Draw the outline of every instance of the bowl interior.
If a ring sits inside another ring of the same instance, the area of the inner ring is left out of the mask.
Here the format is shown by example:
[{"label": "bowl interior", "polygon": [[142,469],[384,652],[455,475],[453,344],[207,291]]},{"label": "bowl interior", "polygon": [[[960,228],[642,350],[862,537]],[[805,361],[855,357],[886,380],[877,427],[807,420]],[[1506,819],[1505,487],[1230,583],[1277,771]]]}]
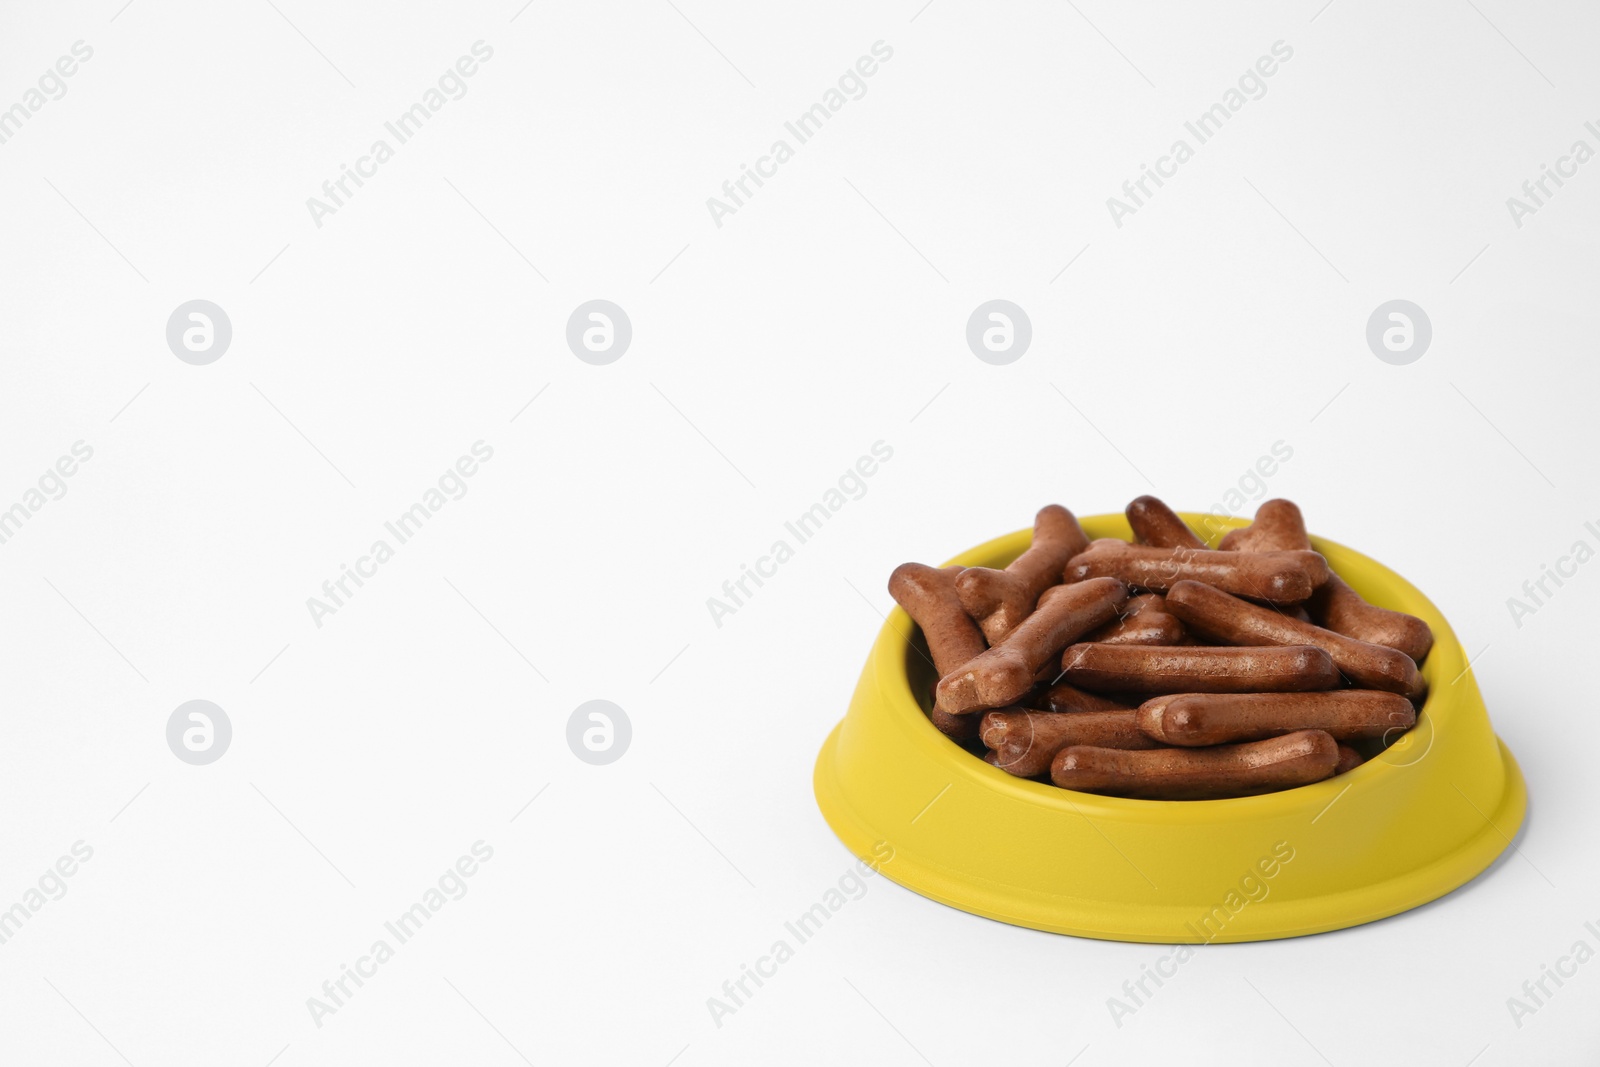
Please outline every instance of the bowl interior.
[{"label": "bowl interior", "polygon": [[[898,665],[905,689],[897,702],[920,710],[918,729],[944,747],[960,752],[996,784],[1009,783],[1037,791],[1040,801],[1067,795],[1076,799],[1147,806],[1151,808],[1259,802],[1323,785],[1319,783],[1259,796],[1207,801],[1168,801],[1110,797],[1065,790],[1040,780],[1018,778],[981,761],[985,746],[976,741],[964,747],[938,731],[926,717],[933,704],[934,688],[939,679],[922,632],[907,620],[909,632]],[[1378,758],[1392,745],[1415,745],[1432,730],[1431,707],[1437,684],[1431,669],[1448,627],[1433,605],[1408,586],[1404,589],[1375,577],[1367,568],[1353,564],[1351,550],[1312,535],[1313,546],[1326,555],[1337,573],[1368,601],[1376,605],[1417,615],[1429,623],[1436,636],[1435,649],[1419,668],[1429,687],[1412,730],[1400,737],[1359,742],[1353,745],[1367,760],[1337,779],[1345,783],[1352,775],[1378,773],[1385,761]],[[1029,531],[1021,531],[967,551],[943,565],[1004,567],[1024,551],[1029,543]],[[1181,513],[1190,528],[1213,548],[1230,529],[1250,525],[1248,519],[1207,514]],[[1102,515],[1083,518],[1080,523],[1091,538],[1112,537],[1130,541],[1133,532],[1124,515]]]}]

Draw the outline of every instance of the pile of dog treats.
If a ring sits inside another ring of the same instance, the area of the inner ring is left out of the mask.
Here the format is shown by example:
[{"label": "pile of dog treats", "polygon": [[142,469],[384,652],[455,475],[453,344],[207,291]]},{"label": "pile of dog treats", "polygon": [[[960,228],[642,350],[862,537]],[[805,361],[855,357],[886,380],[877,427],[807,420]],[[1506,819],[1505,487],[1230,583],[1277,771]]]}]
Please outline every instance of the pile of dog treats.
[{"label": "pile of dog treats", "polygon": [[1254,795],[1312,783],[1354,768],[1413,726],[1426,688],[1418,670],[1433,642],[1424,620],[1371,605],[1338,577],[1312,548],[1298,506],[1284,499],[1262,503],[1251,526],[1230,531],[1210,550],[1175,512],[1154,497],[1142,496],[1126,508],[1135,540],[1089,540],[1071,511],[1053,504],[1037,513],[1031,546],[1004,570],[903,564],[892,573],[888,590],[920,628],[939,679],[928,716],[941,732],[1012,774],[1079,791],[1149,799],[1204,799]]}]

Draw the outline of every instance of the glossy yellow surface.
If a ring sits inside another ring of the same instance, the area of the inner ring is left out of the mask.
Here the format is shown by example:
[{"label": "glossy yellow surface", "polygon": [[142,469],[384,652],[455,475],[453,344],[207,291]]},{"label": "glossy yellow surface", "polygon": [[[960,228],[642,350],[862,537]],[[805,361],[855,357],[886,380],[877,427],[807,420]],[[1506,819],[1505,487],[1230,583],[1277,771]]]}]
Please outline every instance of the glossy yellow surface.
[{"label": "glossy yellow surface", "polygon": [[[925,655],[909,641],[915,627],[901,609],[892,613],[872,648],[846,716],[827,737],[816,763],[813,785],[822,814],[850,851],[877,864],[874,846],[884,841],[895,850],[879,871],[907,888],[948,905],[1010,924],[1087,937],[1161,943],[1234,942],[1298,936],[1370,922],[1435,900],[1481,873],[1514,839],[1526,811],[1526,787],[1513,757],[1496,737],[1463,650],[1443,616],[1418,590],[1389,569],[1339,544],[1312,538],[1338,574],[1372,603],[1420,616],[1432,627],[1436,643],[1421,670],[1430,687],[1416,727],[1386,751],[1343,776],[1265,796],[1209,801],[1144,801],[1085,794],[1013,777],[957,747],[930,725],[914,692],[926,694],[935,678]],[[1023,529],[963,553],[950,564],[1003,566],[1027,547],[1031,532]],[[1090,537],[1131,537],[1122,514],[1082,520]],[[1220,534],[1246,521],[1186,513],[1190,527]]]}]

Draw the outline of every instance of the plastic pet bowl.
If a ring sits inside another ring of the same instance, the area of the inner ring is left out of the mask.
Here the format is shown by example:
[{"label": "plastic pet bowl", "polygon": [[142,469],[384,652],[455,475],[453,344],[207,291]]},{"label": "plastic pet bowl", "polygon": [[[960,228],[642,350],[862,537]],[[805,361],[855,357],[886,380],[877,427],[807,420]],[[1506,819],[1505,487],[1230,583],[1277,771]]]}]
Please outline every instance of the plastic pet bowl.
[{"label": "plastic pet bowl", "polygon": [[[1312,538],[1337,573],[1373,604],[1418,615],[1429,623],[1436,640],[1422,670],[1430,689],[1413,730],[1346,775],[1263,796],[1205,801],[1151,801],[1099,796],[1012,777],[938,733],[923,712],[935,677],[908,615],[895,608],[870,652],[847,713],[824,742],[815,767],[814,788],[822,814],[849,850],[910,890],[950,906],[1010,924],[1087,937],[1158,943],[1238,942],[1298,936],[1367,923],[1429,902],[1470,881],[1510,845],[1525,815],[1527,790],[1515,760],[1496,737],[1460,643],[1435,606],[1403,578],[1367,557],[1327,540]],[[1026,549],[1032,533],[1026,529],[983,544],[951,560],[952,565],[1002,567]],[[1082,520],[1090,537],[1131,537],[1129,525],[1121,514]],[[1185,513],[1191,528],[1213,530],[1212,543],[1247,520]]]}]

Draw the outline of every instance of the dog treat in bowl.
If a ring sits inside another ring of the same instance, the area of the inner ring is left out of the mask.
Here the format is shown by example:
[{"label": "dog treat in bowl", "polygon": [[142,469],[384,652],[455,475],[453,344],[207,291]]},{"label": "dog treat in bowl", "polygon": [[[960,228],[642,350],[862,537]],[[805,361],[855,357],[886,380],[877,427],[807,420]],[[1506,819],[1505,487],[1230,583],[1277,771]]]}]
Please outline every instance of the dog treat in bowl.
[{"label": "dog treat in bowl", "polygon": [[1014,708],[987,712],[981,718],[983,743],[997,754],[995,765],[1019,777],[1032,777],[1048,773],[1053,757],[1063,748],[1074,745],[1133,749],[1156,748],[1159,742],[1146,735],[1139,727],[1136,709],[1053,713]]},{"label": "dog treat in bowl", "polygon": [[1068,586],[1052,586],[1039,598],[1037,608],[1010,631],[1004,640],[939,680],[935,707],[955,715],[1014,703],[1032,688],[1037,674],[1058,655],[1063,646],[1112,619],[1128,597],[1124,583],[1111,578],[1099,578]]},{"label": "dog treat in bowl", "polygon": [[1160,547],[1175,548],[1205,549],[1204,543],[1171,508],[1154,496],[1145,495],[1134,499],[1125,509],[1136,543]]},{"label": "dog treat in bowl", "polygon": [[[1420,664],[1432,646],[1433,636],[1426,622],[1413,616],[1371,605],[1337,575],[1331,576],[1313,595],[1309,603],[1315,614],[1306,621],[1315,621],[1329,630],[1357,640],[1394,648],[1407,654]],[[1222,549],[1248,552],[1310,549],[1311,545],[1299,508],[1289,500],[1274,499],[1261,504],[1252,525],[1227,532],[1219,542]]]},{"label": "dog treat in bowl", "polygon": [[961,603],[976,622],[991,645],[1000,643],[1035,607],[1043,592],[1060,581],[1060,574],[1067,561],[1087,547],[1088,539],[1072,513],[1060,505],[1046,505],[1036,516],[1032,543],[1027,550],[1003,570],[978,567],[965,569],[957,580],[956,589]]},{"label": "dog treat in bowl", "polygon": [[1333,775],[1339,761],[1338,745],[1326,731],[1304,730],[1267,740],[1202,748],[1126,750],[1087,746],[1071,746],[1058,753],[1051,764],[1051,779],[1057,786],[1081,791],[1160,799],[1209,799],[1252,795],[1317,782]]},{"label": "dog treat in bowl", "polygon": [[1185,646],[1167,647],[1083,643],[1068,647],[1062,657],[1063,681],[1096,692],[1172,693],[1179,692],[1219,693],[1274,692],[1332,689],[1339,684],[1339,674],[1326,651],[1307,645],[1244,647]]},{"label": "dog treat in bowl", "polygon": [[1323,730],[1339,741],[1382,738],[1391,731],[1406,731],[1415,724],[1415,709],[1406,697],[1386,692],[1352,689],[1307,693],[1185,694],[1153,698],[1137,709],[1137,727],[1152,739],[1171,745],[1200,746],[1261,739],[1307,729]]},{"label": "dog treat in bowl", "polygon": [[1251,552],[1308,550],[1312,548],[1300,509],[1292,502],[1276,498],[1261,504],[1251,525],[1226,532],[1218,544],[1222,550]]},{"label": "dog treat in bowl", "polygon": [[[917,563],[908,563],[900,566],[891,574],[888,585],[889,592],[922,631],[936,672],[942,677],[986,650],[987,644],[979,627],[965,611],[956,593],[955,582],[963,567],[936,568]],[[968,717],[956,716],[934,709],[929,718],[939,730],[960,743],[977,738],[977,724]]]},{"label": "dog treat in bowl", "polygon": [[1433,636],[1426,622],[1414,616],[1371,605],[1335,574],[1315,593],[1309,603],[1324,627],[1332,631],[1360,641],[1393,648],[1411,657],[1416,663],[1421,663],[1432,646]]},{"label": "dog treat in bowl", "polygon": [[1394,649],[1357,640],[1240,599],[1200,582],[1185,581],[1174,584],[1166,599],[1171,610],[1191,628],[1217,641],[1233,645],[1310,645],[1325,651],[1341,672],[1363,687],[1400,693],[1415,700],[1421,697],[1425,687],[1413,659]]},{"label": "dog treat in bowl", "polygon": [[1165,592],[1176,582],[1188,579],[1203,582],[1225,592],[1280,604],[1298,603],[1309,598],[1328,578],[1327,562],[1315,551],[1244,553],[1205,549],[1157,547],[1102,539],[1072,558],[1065,569],[1065,581],[1075,582],[1098,577],[1114,577],[1137,589]]}]

